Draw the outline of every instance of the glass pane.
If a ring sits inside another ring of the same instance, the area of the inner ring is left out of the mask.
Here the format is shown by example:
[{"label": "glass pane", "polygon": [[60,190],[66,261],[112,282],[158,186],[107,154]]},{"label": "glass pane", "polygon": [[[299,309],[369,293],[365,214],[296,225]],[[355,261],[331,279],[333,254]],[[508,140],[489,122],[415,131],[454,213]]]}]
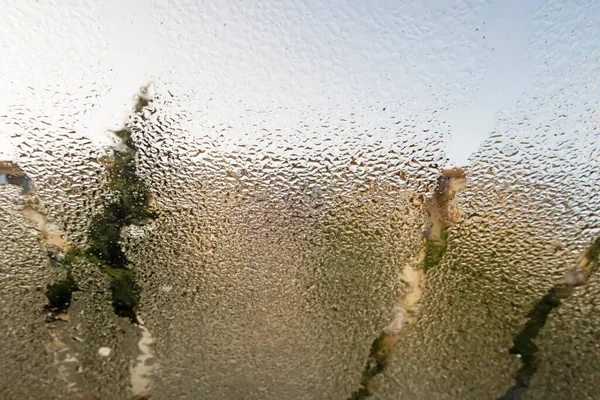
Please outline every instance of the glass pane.
[{"label": "glass pane", "polygon": [[593,2],[523,1],[418,1],[353,3],[283,2],[203,4],[188,1],[120,2],[21,2],[0,0],[0,237],[0,398],[113,399],[488,399],[594,398],[598,392],[599,286],[595,274],[600,250],[600,149],[597,82],[600,74],[599,6]]}]

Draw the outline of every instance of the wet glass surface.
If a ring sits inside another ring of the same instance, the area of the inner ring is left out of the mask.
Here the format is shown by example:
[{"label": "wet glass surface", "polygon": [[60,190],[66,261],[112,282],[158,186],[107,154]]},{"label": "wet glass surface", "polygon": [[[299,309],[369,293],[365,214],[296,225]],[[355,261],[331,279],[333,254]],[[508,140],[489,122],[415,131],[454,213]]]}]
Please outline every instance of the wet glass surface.
[{"label": "wet glass surface", "polygon": [[397,399],[498,399],[595,398],[598,391],[599,287],[595,272],[600,251],[600,149],[598,104],[600,4],[578,0],[567,6],[557,1],[372,2],[367,5],[308,2],[270,2],[258,4],[199,4],[187,1],[26,3],[0,0],[0,201],[0,397],[4,399]]}]

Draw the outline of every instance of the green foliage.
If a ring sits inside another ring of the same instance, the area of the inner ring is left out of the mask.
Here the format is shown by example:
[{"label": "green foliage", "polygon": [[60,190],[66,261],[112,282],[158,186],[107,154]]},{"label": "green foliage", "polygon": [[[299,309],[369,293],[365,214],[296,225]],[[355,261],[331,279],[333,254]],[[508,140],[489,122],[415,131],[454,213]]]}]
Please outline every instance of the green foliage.
[{"label": "green foliage", "polygon": [[528,389],[538,369],[538,362],[536,354],[539,349],[534,340],[545,325],[549,315],[552,310],[560,306],[561,302],[557,294],[560,289],[560,286],[554,286],[538,301],[534,307],[528,314],[529,318],[521,330],[513,339],[513,344],[508,353],[520,356],[522,364],[515,377],[515,385],[509,389],[505,395],[499,399],[513,399],[516,393],[523,395]]},{"label": "green foliage", "polygon": [[71,273],[69,272],[64,280],[59,281],[47,286],[46,295],[48,302],[46,309],[57,314],[64,313],[69,308],[72,298],[72,293],[79,290]]},{"label": "green foliage", "polygon": [[[76,248],[68,251],[62,260],[54,260],[56,265],[63,267],[70,271],[70,266],[75,259],[82,257],[101,268],[111,279],[112,302],[115,313],[119,316],[129,318],[132,322],[136,322],[135,310],[139,301],[140,289],[136,282],[134,273],[128,267],[128,260],[120,244],[120,237],[123,228],[129,225],[139,225],[156,218],[157,214],[150,207],[151,196],[148,188],[137,174],[135,162],[137,149],[130,130],[126,128],[113,133],[122,141],[122,149],[113,149],[114,166],[109,167],[108,187],[114,196],[107,200],[102,211],[92,218],[88,232],[89,246],[84,251]],[[70,272],[67,279],[50,286],[47,293],[50,309],[67,309],[70,303],[72,291],[79,290]],[[134,112],[139,112],[148,105],[149,101],[139,95]]]},{"label": "green foliage", "polygon": [[386,363],[388,351],[384,347],[384,343],[387,333],[383,333],[375,339],[372,344],[368,360],[362,375],[360,383],[361,388],[353,393],[348,400],[360,400],[371,396],[368,386],[373,380],[377,376],[383,372],[386,366]]}]

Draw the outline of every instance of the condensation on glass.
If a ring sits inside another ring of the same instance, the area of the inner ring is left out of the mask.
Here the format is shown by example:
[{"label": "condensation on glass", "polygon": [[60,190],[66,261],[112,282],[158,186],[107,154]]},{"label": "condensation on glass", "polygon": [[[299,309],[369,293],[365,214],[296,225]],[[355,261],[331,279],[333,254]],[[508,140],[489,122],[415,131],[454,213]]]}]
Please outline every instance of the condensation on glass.
[{"label": "condensation on glass", "polygon": [[476,2],[411,1],[352,4],[286,1],[257,4],[198,4],[188,1],[27,3],[0,0],[0,258],[0,396],[4,399],[399,399],[499,399],[594,398],[599,390],[599,287],[596,271],[600,249],[600,143],[597,82],[600,77],[599,4],[585,1]]}]

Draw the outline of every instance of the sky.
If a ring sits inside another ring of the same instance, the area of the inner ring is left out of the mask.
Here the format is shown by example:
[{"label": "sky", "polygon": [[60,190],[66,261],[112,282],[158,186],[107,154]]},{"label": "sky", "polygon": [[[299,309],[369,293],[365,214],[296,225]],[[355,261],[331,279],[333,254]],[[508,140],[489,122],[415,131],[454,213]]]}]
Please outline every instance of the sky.
[{"label": "sky", "polygon": [[553,1],[418,1],[328,2],[287,0],[258,2],[136,1],[22,1],[0,0],[0,77],[0,110],[8,110],[0,120],[0,158],[12,158],[11,131],[15,109],[21,106],[51,115],[71,101],[94,93],[93,110],[78,116],[76,125],[101,144],[102,133],[121,124],[131,106],[133,92],[149,82],[190,99],[205,122],[221,123],[241,116],[251,121],[262,111],[277,113],[281,118],[314,112],[320,114],[364,111],[365,126],[376,108],[407,109],[406,114],[435,115],[434,125],[443,126],[445,149],[451,164],[464,165],[491,133],[498,129],[498,116],[548,93],[546,83],[558,81],[557,93],[571,86],[572,65],[566,62],[547,65],[551,47],[575,48],[574,55],[592,56],[581,68],[592,68],[598,57],[598,42],[591,39],[570,43],[569,30],[590,30],[600,7],[584,1],[574,1],[568,9]]}]

